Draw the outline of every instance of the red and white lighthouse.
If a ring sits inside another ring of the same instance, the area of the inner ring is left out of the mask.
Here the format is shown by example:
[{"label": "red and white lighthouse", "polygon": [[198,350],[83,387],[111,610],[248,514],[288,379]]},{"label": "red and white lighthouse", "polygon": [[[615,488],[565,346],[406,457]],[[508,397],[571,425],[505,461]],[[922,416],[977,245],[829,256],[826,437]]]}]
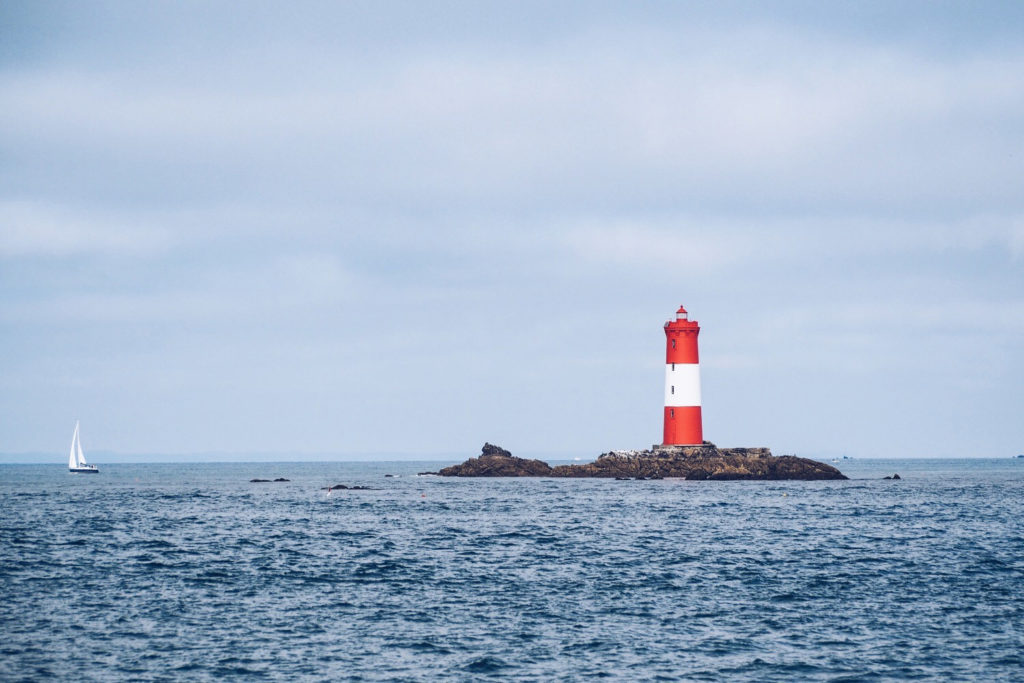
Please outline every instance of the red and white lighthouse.
[{"label": "red and white lighthouse", "polygon": [[698,445],[702,443],[701,391],[698,350],[698,336],[700,328],[697,322],[689,320],[687,311],[681,306],[678,310],[674,321],[666,322],[664,326],[666,337],[666,373],[663,445]]}]

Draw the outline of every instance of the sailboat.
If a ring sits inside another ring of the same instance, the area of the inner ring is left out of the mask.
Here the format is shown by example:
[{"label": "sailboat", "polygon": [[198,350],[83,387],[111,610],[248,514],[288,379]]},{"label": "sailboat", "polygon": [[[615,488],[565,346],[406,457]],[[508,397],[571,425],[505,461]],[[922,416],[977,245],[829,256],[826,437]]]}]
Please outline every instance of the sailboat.
[{"label": "sailboat", "polygon": [[73,473],[99,473],[98,468],[94,465],[87,464],[82,449],[79,432],[79,424],[76,420],[76,425],[71,446],[69,458],[69,471]]}]

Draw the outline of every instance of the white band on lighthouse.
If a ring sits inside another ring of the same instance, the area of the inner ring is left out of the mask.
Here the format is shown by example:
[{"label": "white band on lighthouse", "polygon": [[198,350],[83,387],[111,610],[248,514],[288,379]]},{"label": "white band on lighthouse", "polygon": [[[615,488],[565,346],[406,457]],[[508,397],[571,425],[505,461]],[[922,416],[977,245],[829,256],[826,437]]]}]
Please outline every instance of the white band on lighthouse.
[{"label": "white band on lighthouse", "polygon": [[701,392],[699,364],[666,364],[665,407],[682,407],[701,406]]}]

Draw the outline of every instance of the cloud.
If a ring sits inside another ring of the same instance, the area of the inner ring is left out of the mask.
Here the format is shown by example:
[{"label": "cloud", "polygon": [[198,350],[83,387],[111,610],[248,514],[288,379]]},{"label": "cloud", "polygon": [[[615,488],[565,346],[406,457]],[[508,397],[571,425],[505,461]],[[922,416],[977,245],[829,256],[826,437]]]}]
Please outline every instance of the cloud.
[{"label": "cloud", "polygon": [[197,324],[223,332],[256,326],[284,328],[309,321],[353,299],[361,289],[359,281],[332,255],[320,253],[294,253],[259,259],[247,259],[241,262],[223,262],[220,267],[192,273],[174,261],[151,260],[144,269],[162,270],[162,277],[149,279],[134,289],[112,285],[98,270],[96,282],[78,281],[78,286],[71,288],[59,287],[36,297],[4,302],[0,309],[0,322],[19,325],[114,324],[141,327],[153,326],[194,329]]},{"label": "cloud", "polygon": [[710,228],[694,227],[693,221],[682,220],[674,227],[621,223],[609,225],[596,221],[569,228],[563,234],[564,245],[578,257],[620,265],[650,268],[677,267],[703,273],[729,267],[756,257],[758,244],[749,234],[737,231],[731,233]]},{"label": "cloud", "polygon": [[[491,47],[465,44],[441,51],[369,52],[356,69],[342,51],[307,55],[318,69],[293,71],[290,78],[235,78],[239,66],[229,58],[185,65],[203,77],[141,79],[132,69],[18,71],[4,76],[2,121],[10,141],[19,149],[63,148],[143,174],[125,179],[129,186],[160,179],[202,197],[210,189],[234,200],[259,189],[266,199],[294,196],[376,204],[386,198],[418,206],[469,203],[509,208],[523,204],[558,209],[583,203],[622,208],[743,204],[793,208],[809,205],[905,206],[925,200],[965,203],[977,212],[981,198],[998,207],[1015,200],[1021,161],[1005,154],[1008,140],[1021,140],[1017,122],[1024,114],[1024,56],[1019,52],[970,53],[940,63],[906,45],[830,44],[831,37],[780,26],[716,30],[632,28],[583,30],[513,54]],[[249,54],[252,69],[296,68],[310,48],[288,41],[269,44],[265,54]]]},{"label": "cloud", "polygon": [[561,232],[564,246],[577,257],[628,267],[680,267],[702,273],[721,272],[737,266],[757,263],[779,265],[802,263],[838,256],[847,261],[960,251],[975,252],[992,247],[1017,259],[1020,254],[1022,219],[1015,215],[1005,216],[983,215],[959,221],[896,220],[866,216],[796,218],[734,217],[719,215],[700,217],[686,215],[673,218],[660,217],[643,222],[589,220],[567,225]]},{"label": "cloud", "polygon": [[1024,257],[1024,217],[1017,217],[1008,229],[1008,242],[1011,253],[1016,261]]},{"label": "cloud", "polygon": [[64,256],[78,254],[114,253],[123,254],[150,254],[167,250],[174,240],[168,231],[140,222],[129,223],[124,215],[99,215],[94,211],[78,213],[56,206],[26,201],[0,201],[0,257],[51,256]]}]

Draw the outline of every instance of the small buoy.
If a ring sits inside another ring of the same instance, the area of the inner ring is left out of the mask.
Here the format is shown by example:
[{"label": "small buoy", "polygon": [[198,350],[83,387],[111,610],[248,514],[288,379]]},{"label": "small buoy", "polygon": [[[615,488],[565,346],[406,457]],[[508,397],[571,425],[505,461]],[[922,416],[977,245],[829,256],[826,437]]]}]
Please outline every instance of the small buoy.
[{"label": "small buoy", "polygon": [[788,493],[784,493],[783,496],[784,497],[788,497]]},{"label": "small buoy", "polygon": [[422,493],[421,496],[423,498],[427,497],[426,496],[425,493]]}]

